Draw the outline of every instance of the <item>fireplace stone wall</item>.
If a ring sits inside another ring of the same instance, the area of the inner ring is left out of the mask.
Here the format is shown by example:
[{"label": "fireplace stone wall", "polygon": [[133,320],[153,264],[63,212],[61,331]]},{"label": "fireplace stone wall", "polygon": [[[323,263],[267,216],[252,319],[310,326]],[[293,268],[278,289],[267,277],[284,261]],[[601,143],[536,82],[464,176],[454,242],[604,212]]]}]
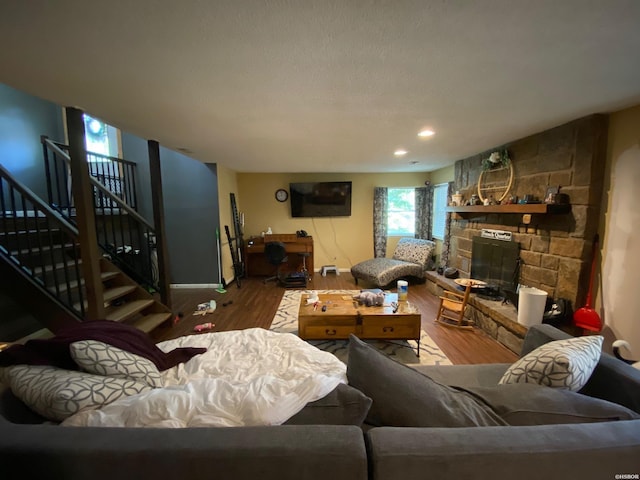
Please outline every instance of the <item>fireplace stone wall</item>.
[{"label": "fireplace stone wall", "polygon": [[506,213],[474,214],[452,214],[449,265],[459,269],[463,277],[470,275],[472,238],[486,228],[511,231],[514,241],[520,242],[521,252],[520,283],[543,289],[553,298],[568,298],[576,309],[584,305],[588,288],[593,240],[597,230],[603,189],[607,142],[608,116],[598,114],[582,118],[557,127],[489,150],[456,162],[454,187],[466,200],[476,191],[483,160],[494,151],[505,147],[508,151],[514,168],[514,179],[510,194],[521,198],[528,194],[543,200],[548,186],[561,186],[561,192],[569,195],[571,211],[565,214],[533,214],[529,225],[523,225],[523,214]]}]

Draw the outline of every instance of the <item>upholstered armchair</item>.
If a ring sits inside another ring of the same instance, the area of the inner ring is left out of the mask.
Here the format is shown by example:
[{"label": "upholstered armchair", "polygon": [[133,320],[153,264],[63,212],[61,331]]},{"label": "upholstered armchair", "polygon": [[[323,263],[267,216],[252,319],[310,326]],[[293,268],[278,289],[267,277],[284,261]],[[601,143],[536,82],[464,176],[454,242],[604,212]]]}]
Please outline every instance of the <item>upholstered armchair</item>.
[{"label": "upholstered armchair", "polygon": [[392,258],[373,258],[359,263],[350,268],[357,285],[360,279],[379,287],[386,286],[399,279],[415,278],[424,279],[427,271],[433,268],[433,256],[435,249],[435,242],[429,240],[403,237],[398,242]]}]

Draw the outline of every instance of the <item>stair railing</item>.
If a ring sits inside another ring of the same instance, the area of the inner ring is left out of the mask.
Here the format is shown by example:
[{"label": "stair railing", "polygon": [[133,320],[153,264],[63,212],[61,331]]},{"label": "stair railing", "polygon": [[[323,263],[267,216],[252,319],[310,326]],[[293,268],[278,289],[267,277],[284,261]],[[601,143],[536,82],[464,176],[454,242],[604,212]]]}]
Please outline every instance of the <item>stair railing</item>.
[{"label": "stair railing", "polygon": [[[138,211],[136,184],[136,172],[137,166],[135,162],[94,152],[87,152],[87,161],[90,174],[104,185],[108,190],[121,199],[134,210]],[[42,136],[41,141],[45,147],[44,156],[47,163],[46,139],[51,144],[56,146],[68,155],[68,146],[58,142],[53,142],[47,136]],[[65,183],[64,190],[70,194],[70,186]],[[54,173],[64,173],[59,170],[54,170]],[[97,208],[103,206],[95,204]]]},{"label": "stair railing", "polygon": [[80,249],[78,242],[78,230],[24,185],[15,178],[0,164],[0,256],[33,280],[42,290],[55,299],[81,320],[85,315],[85,294],[83,290]]},{"label": "stair railing", "polygon": [[[156,248],[156,236],[154,227],[121,198],[112,192],[97,178],[92,175],[90,180],[94,191],[94,202],[96,230],[100,247],[110,260],[135,281],[150,291],[158,291],[158,272]],[[50,205],[75,225],[75,212],[70,183],[71,179],[69,174],[70,158],[67,152],[57,144],[46,137],[42,137],[49,199]]]}]

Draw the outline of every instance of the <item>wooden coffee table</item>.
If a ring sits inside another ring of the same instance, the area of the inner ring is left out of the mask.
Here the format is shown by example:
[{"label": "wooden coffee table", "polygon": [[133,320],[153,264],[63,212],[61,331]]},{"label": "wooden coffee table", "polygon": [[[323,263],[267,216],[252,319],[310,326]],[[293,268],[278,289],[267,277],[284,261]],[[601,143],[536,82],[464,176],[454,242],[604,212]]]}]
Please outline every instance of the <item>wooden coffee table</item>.
[{"label": "wooden coffee table", "polygon": [[[315,307],[311,304],[307,304],[308,294],[303,294],[300,303],[298,315],[298,337],[307,340],[329,340],[347,339],[351,333],[362,339],[393,340],[416,340],[418,345],[417,352],[419,357],[421,325],[421,315],[418,309],[407,301],[398,302],[396,293],[387,293],[383,306],[371,306],[361,305],[348,294],[318,294],[319,301]],[[393,304],[398,305],[395,309]]]}]

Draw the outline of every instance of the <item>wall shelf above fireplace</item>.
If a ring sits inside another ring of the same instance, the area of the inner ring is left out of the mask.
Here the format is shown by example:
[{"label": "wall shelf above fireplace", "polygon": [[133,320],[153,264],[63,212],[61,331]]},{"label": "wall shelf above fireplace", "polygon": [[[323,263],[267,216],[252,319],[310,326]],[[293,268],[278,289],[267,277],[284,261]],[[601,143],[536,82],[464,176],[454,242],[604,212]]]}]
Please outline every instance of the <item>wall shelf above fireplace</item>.
[{"label": "wall shelf above fireplace", "polygon": [[571,204],[517,204],[497,205],[483,206],[485,205],[446,207],[446,211],[457,213],[464,217],[469,217],[480,216],[492,213],[509,214],[565,214],[571,211]]}]

